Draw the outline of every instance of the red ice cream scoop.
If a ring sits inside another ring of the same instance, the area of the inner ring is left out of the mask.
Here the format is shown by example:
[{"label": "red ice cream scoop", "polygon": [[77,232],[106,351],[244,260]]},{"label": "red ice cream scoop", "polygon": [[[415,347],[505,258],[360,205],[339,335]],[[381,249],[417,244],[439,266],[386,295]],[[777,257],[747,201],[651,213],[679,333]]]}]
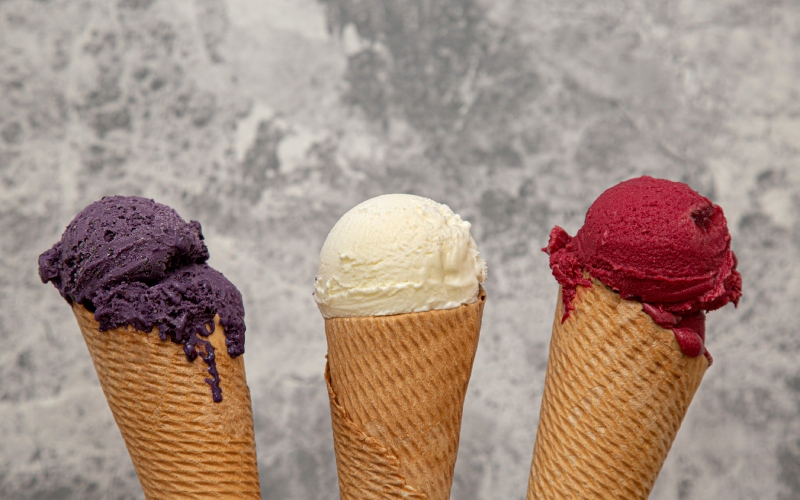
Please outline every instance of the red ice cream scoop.
[{"label": "red ice cream scoop", "polygon": [[737,304],[741,295],[742,279],[736,268],[737,260],[730,248],[731,239],[722,209],[693,190],[686,184],[644,176],[623,182],[605,191],[589,208],[583,226],[573,238],[557,225],[551,232],[548,246],[542,249],[550,255],[550,265],[555,277],[562,287],[565,321],[572,309],[577,285],[591,286],[591,282],[582,275],[584,271],[619,293],[624,299],[642,301],[643,308],[661,327],[673,329],[683,352],[692,357],[704,354],[712,361],[704,347],[704,313],[721,307],[730,302]]}]

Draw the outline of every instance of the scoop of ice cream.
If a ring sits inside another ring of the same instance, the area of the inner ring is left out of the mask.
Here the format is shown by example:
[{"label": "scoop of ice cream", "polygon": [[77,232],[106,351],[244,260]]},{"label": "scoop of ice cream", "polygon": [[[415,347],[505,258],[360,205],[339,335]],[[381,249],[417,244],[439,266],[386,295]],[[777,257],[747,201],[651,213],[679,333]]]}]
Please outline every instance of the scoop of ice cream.
[{"label": "scoop of ice cream", "polygon": [[448,207],[423,197],[401,194],[390,194],[376,197],[359,204],[344,215],[331,230],[321,250],[315,285],[315,301],[324,317],[379,316],[457,307],[477,300],[480,284],[486,280],[486,266],[470,233],[471,224],[464,221]]},{"label": "scoop of ice cream", "polygon": [[210,383],[215,401],[222,400],[213,347],[205,338],[214,324],[214,316],[218,314],[225,333],[228,353],[234,358],[244,352],[244,310],[241,295],[232,283],[204,262],[210,257],[204,243],[200,224],[196,221],[186,222],[171,208],[145,198],[114,196],[104,198],[90,205],[78,214],[68,226],[59,242],[39,257],[39,272],[43,283],[51,282],[68,302],[81,304],[94,313],[102,331],[128,325],[146,332],[157,326],[161,337],[183,345],[188,358],[202,357],[209,366]]},{"label": "scoop of ice cream", "polygon": [[[736,269],[736,258],[730,247],[731,239],[722,209],[684,184],[645,176],[623,182],[605,191],[589,208],[583,226],[573,238],[557,225],[551,232],[549,244],[544,250],[550,254],[550,264],[554,275],[562,286],[565,307],[564,320],[570,313],[577,285],[592,286],[582,273],[588,273],[616,291],[625,299],[636,300],[646,304],[645,310],[660,325],[682,333],[687,329],[698,333],[699,328],[684,325],[698,325],[698,313],[717,309],[730,302],[737,304],[741,294],[741,276]],[[687,347],[684,352],[695,352],[699,350]]]},{"label": "scoop of ice cream", "polygon": [[137,197],[112,196],[93,203],[80,212],[67,227],[60,241],[40,257],[39,273],[44,282],[51,281],[67,301],[91,306],[92,296],[97,291],[121,282],[156,283],[165,277],[168,272],[188,264],[204,262],[209,258],[199,223],[195,221],[187,223],[171,208],[148,199]]}]

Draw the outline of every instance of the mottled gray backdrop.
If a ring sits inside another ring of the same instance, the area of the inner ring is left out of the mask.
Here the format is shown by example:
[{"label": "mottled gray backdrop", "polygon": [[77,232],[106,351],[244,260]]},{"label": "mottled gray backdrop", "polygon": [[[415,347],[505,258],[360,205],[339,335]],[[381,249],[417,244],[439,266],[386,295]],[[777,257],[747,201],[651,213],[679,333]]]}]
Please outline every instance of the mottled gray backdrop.
[{"label": "mottled gray backdrop", "polygon": [[71,312],[53,288],[39,283],[36,257],[56,240],[80,208],[106,194],[135,194],[154,198],[202,222],[214,265],[243,291],[247,313],[247,371],[253,399],[264,499],[336,499],[337,489],[327,396],[322,377],[326,349],[322,320],[311,297],[317,255],[325,236],[340,215],[360,201],[382,193],[409,192],[446,203],[468,220],[490,270],[484,327],[466,404],[453,499],[523,499],[535,435],[557,287],[541,249],[553,223],[575,233],[590,202],[612,184],[640,173],[682,180],[724,207],[744,281],[744,296],[737,311],[730,306],[709,316],[708,344],[717,361],[704,379],[655,488],[653,499],[800,499],[800,336],[797,331],[800,273],[800,5],[797,0],[249,0],[0,1],[0,342],[0,496],[4,499],[131,499],[143,496]]}]

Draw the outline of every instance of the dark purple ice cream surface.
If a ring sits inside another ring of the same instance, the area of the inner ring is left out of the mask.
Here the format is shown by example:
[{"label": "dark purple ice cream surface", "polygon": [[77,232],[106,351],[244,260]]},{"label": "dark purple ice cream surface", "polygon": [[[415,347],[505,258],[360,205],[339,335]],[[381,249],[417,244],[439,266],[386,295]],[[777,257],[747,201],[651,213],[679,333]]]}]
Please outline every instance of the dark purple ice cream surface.
[{"label": "dark purple ice cream surface", "polygon": [[182,344],[189,361],[199,356],[209,365],[209,382],[215,402],[222,399],[213,346],[205,338],[213,332],[214,316],[218,314],[225,333],[228,354],[233,358],[244,353],[244,311],[241,294],[223,275],[205,263],[209,256],[198,221],[185,222],[172,208],[145,198],[114,196],[104,198],[82,210],[68,226],[59,242],[39,257],[39,273],[43,282],[52,282],[69,304],[78,303],[93,312],[102,332],[127,325],[146,332],[158,327],[162,339]]}]

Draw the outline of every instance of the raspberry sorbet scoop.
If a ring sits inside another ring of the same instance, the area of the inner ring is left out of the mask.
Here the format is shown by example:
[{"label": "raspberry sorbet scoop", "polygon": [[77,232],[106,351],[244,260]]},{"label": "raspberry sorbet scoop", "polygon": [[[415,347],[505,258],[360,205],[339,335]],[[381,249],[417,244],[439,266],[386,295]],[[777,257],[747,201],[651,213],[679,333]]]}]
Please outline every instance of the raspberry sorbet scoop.
[{"label": "raspberry sorbet scoop", "polygon": [[628,300],[637,300],[659,326],[672,329],[684,354],[693,358],[704,353],[711,363],[711,358],[705,348],[705,312],[717,309],[730,302],[737,304],[741,296],[742,278],[736,269],[737,260],[730,248],[731,239],[722,209],[683,183],[643,176],[623,182],[605,191],[588,210],[583,226],[573,238],[560,227],[553,227],[547,247],[542,250],[550,255],[550,266],[554,276],[562,287],[562,298],[565,306],[562,321],[566,320],[572,310],[577,286],[592,286],[589,276],[596,278]]}]

